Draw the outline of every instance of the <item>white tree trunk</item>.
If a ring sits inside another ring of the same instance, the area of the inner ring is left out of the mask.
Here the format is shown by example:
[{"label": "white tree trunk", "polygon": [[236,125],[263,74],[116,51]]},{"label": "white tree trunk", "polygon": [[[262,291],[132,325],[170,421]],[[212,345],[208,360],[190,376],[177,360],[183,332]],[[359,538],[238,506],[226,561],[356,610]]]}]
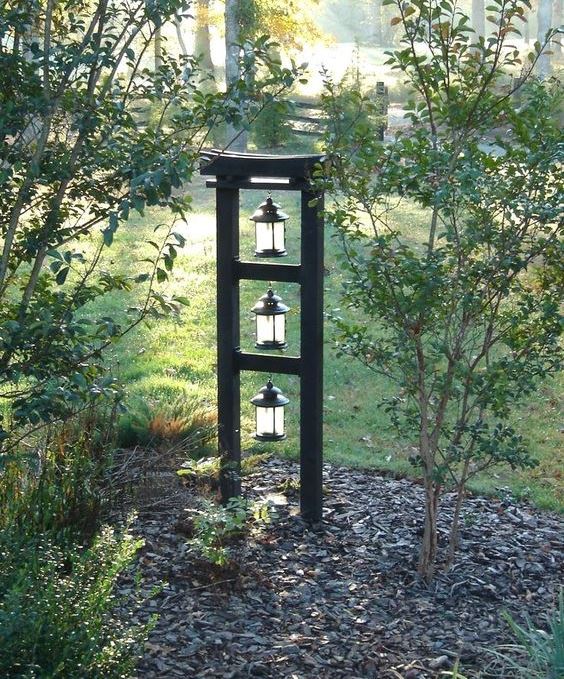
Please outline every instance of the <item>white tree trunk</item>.
[{"label": "white tree trunk", "polygon": [[[236,0],[225,0],[225,44],[226,48],[225,67],[225,73],[226,87],[229,88],[240,79],[241,75],[239,62],[241,35],[238,13],[239,2]],[[227,131],[227,138],[226,143],[233,150],[242,151],[246,151],[247,145],[247,137],[246,132],[229,125]]]},{"label": "white tree trunk", "polygon": [[179,45],[180,49],[180,53],[184,56],[188,56],[188,51],[184,37],[182,23],[182,16],[177,13],[176,12],[174,20],[174,24]]},{"label": "white tree trunk", "polygon": [[373,0],[373,32],[374,40],[375,44],[379,46],[382,45],[382,0]]},{"label": "white tree trunk", "polygon": [[[550,30],[552,23],[552,0],[539,0],[538,13],[538,29],[537,38],[540,43],[544,44],[547,32]],[[544,53],[540,56],[537,65],[538,73],[539,77],[544,78],[550,74],[551,68],[551,62],[550,55],[546,54],[546,50],[550,49],[550,46],[547,46]]]},{"label": "white tree trunk", "polygon": [[161,28],[157,27],[155,30],[154,39],[154,63],[155,71],[158,71],[162,65],[162,35]]},{"label": "white tree trunk", "polygon": [[[554,13],[552,22],[554,27],[562,27],[562,0],[554,0],[553,13]],[[553,52],[557,55],[562,55],[562,42],[564,39],[564,33],[561,32],[557,37],[553,45]]]},{"label": "white tree trunk", "polygon": [[477,40],[479,36],[485,36],[485,15],[484,0],[472,0],[472,25],[474,29],[475,33],[475,39]]}]

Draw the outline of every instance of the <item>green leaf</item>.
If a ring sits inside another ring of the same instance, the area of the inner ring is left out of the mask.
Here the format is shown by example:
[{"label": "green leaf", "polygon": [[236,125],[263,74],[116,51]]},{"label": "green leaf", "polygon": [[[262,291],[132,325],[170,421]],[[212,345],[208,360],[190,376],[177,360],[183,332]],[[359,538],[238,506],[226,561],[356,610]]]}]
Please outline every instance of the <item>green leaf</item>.
[{"label": "green leaf", "polygon": [[65,282],[67,277],[70,270],[71,269],[67,266],[60,269],[55,278],[57,284],[61,285]]}]

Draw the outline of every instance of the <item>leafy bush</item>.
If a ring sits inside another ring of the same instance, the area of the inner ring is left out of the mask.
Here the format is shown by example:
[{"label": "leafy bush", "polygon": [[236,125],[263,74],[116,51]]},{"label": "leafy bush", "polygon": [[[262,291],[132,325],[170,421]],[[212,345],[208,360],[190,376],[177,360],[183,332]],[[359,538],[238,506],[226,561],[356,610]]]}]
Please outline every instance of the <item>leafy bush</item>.
[{"label": "leafy bush", "polygon": [[147,630],[146,626],[133,626],[114,613],[118,603],[113,595],[117,578],[129,567],[140,544],[127,533],[100,527],[106,500],[110,499],[107,487],[113,456],[117,405],[102,409],[97,405],[62,425],[51,426],[29,441],[33,453],[24,453],[21,449],[0,458],[0,677],[31,677],[108,678],[129,676]]},{"label": "leafy bush", "polygon": [[[418,570],[427,581],[432,580],[438,556],[438,521],[443,493],[450,487],[457,491],[445,564],[452,563],[458,542],[461,507],[469,480],[504,463],[513,469],[534,467],[535,462],[510,416],[512,409],[562,366],[562,302],[561,197],[562,134],[553,117],[562,105],[562,92],[533,81],[518,113],[504,84],[507,74],[522,64],[518,52],[507,48],[515,28],[511,18],[527,11],[528,0],[512,0],[493,9],[496,31],[486,40],[476,40],[468,19],[451,0],[383,0],[395,9],[394,25],[401,29],[400,49],[390,53],[388,63],[408,80],[415,95],[406,105],[410,127],[398,130],[392,144],[381,143],[378,125],[361,116],[374,105],[356,84],[349,93],[327,79],[324,105],[333,122],[326,139],[329,161],[319,174],[335,196],[325,213],[340,242],[344,273],[341,309],[333,316],[339,353],[354,357],[369,370],[394,384],[394,393],[382,403],[400,434],[419,443],[413,462],[420,472],[425,488],[424,523]],[[401,206],[416,206],[422,220],[407,231],[398,229],[397,212]],[[523,75],[529,77],[545,46],[536,42]],[[487,134],[493,147],[482,144]]]},{"label": "leafy bush", "polygon": [[220,505],[208,500],[202,501],[202,507],[194,521],[194,536],[190,543],[202,556],[216,566],[226,566],[231,559],[231,553],[227,544],[229,540],[243,533],[248,527],[249,519],[257,525],[267,523],[271,520],[267,504],[257,502],[249,504],[245,498],[238,496],[230,498],[225,506]]},{"label": "leafy bush", "polygon": [[117,404],[104,407],[99,403],[64,424],[49,427],[36,438],[31,453],[20,449],[10,455],[0,455],[0,472],[2,479],[0,486],[0,528],[16,527],[31,538],[49,532],[82,538],[92,536],[99,526],[105,502],[110,499],[107,487],[107,474],[112,462],[117,411]]},{"label": "leafy bush", "polygon": [[129,567],[141,543],[126,532],[118,533],[105,527],[88,548],[75,545],[62,545],[49,538],[39,538],[33,542],[16,530],[8,530],[0,533],[0,671],[2,677],[102,678],[106,679],[129,676],[148,631],[148,625],[135,625],[116,613],[115,585],[118,577]]},{"label": "leafy bush", "polygon": [[291,125],[288,119],[288,115],[292,108],[290,102],[286,101],[277,101],[272,103],[264,108],[257,117],[251,126],[251,138],[258,148],[264,149],[265,148],[270,149],[285,146],[292,138],[293,134]]},{"label": "leafy bush", "polygon": [[[7,451],[16,447],[13,437],[69,416],[103,393],[112,394],[116,383],[103,359],[104,350],[145,319],[178,312],[188,298],[167,295],[158,286],[167,280],[185,238],[174,230],[174,222],[191,208],[190,197],[179,191],[198,171],[202,146],[210,129],[222,121],[241,125],[258,112],[266,99],[290,86],[299,69],[288,70],[269,56],[272,47],[266,37],[249,44],[238,78],[224,93],[200,90],[201,74],[197,58],[170,54],[163,42],[159,68],[145,69],[143,57],[157,29],[180,21],[181,0],[127,4],[119,0],[63,1],[4,3],[0,25],[0,260],[0,402],[6,402],[10,423],[0,421],[0,442]],[[169,222],[159,224],[151,238],[131,252],[136,269],[130,276],[117,272],[106,252],[134,212],[141,214],[150,206],[168,208]],[[138,304],[127,308],[127,315],[104,316],[92,310],[108,293],[136,289]],[[152,255],[142,257],[143,244],[151,246]]]},{"label": "leafy bush", "polygon": [[329,115],[329,127],[332,136],[347,136],[353,128],[376,129],[383,129],[386,120],[384,102],[381,96],[377,94],[375,89],[369,86],[359,68],[352,66],[348,67],[340,81],[331,84],[331,93],[329,97],[326,89],[321,98],[324,109],[324,115]]}]

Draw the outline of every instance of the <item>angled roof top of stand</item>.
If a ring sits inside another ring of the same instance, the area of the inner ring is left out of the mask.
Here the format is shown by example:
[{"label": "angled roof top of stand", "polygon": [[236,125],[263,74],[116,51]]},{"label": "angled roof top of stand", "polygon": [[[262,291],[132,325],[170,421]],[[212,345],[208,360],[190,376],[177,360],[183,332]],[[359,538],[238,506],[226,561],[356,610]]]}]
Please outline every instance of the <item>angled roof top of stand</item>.
[{"label": "angled roof top of stand", "polygon": [[323,161],[325,156],[321,154],[305,155],[278,155],[235,153],[213,149],[202,152],[200,171],[201,175],[209,175],[225,177],[256,177],[305,179],[309,177],[315,165]]}]

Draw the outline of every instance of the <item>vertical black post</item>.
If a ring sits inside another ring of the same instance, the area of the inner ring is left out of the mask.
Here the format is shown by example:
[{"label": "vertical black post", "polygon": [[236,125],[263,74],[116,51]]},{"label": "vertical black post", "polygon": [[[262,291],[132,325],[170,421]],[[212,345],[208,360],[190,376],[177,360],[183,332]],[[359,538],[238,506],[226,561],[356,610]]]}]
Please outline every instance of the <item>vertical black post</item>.
[{"label": "vertical black post", "polygon": [[217,357],[218,385],[218,444],[221,461],[220,488],[223,502],[241,493],[240,468],[241,449],[240,444],[240,375],[235,352],[240,346],[239,315],[239,282],[235,272],[235,263],[239,256],[239,189],[218,188],[216,194],[217,234],[217,339],[218,353]]},{"label": "vertical black post", "polygon": [[324,267],[323,260],[324,232],[320,212],[323,208],[322,197],[318,197],[317,205],[311,206],[307,205],[317,195],[303,190],[301,196],[301,269],[302,273],[301,288],[301,379],[300,432],[301,436],[300,459],[300,485],[301,513],[305,520],[320,521],[322,517],[322,454],[323,340],[323,281]]}]

